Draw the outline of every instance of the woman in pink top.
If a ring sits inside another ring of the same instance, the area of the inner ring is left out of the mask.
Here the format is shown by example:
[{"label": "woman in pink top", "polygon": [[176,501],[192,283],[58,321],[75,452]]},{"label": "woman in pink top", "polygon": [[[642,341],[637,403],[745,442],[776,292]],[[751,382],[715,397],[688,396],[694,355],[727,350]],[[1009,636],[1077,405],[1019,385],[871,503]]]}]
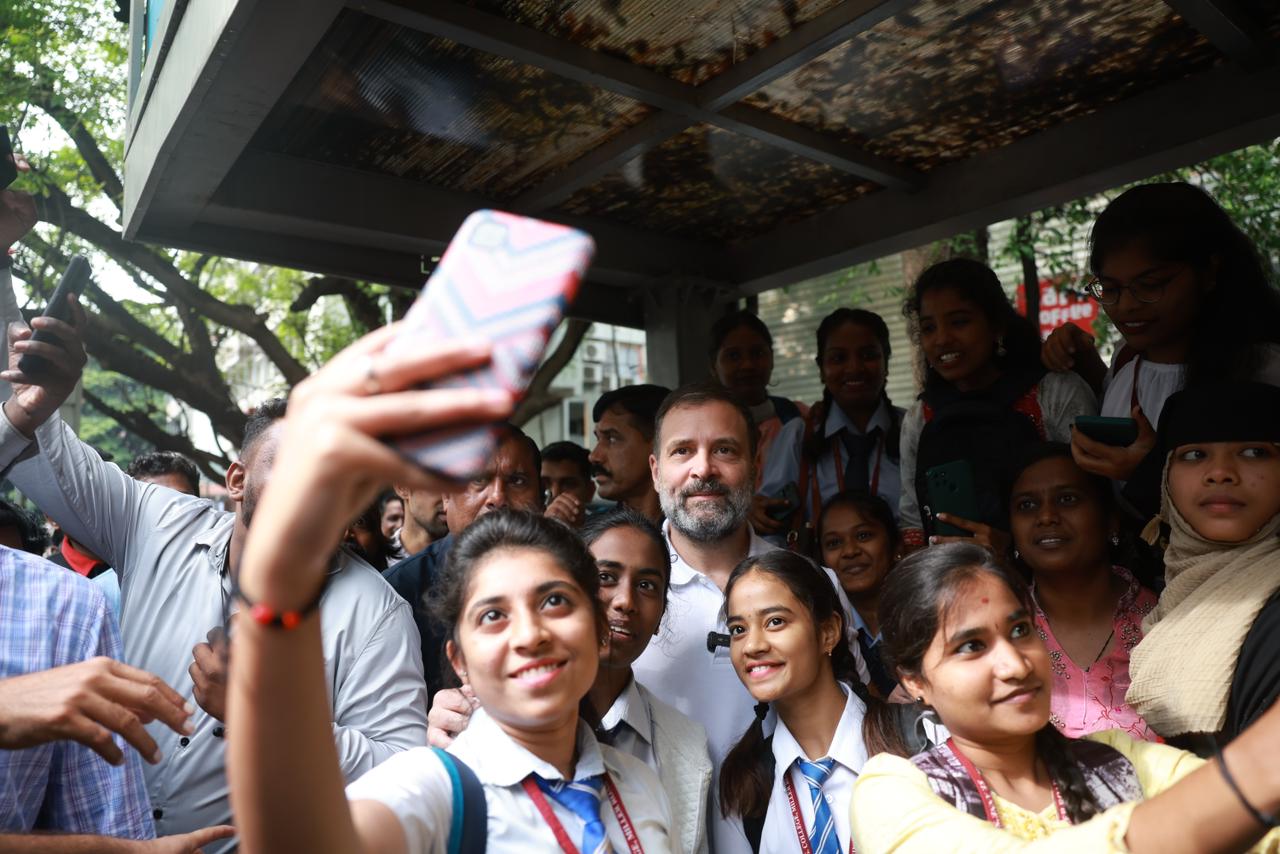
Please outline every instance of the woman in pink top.
[{"label": "woman in pink top", "polygon": [[1121,729],[1137,739],[1158,740],[1150,728],[1124,700],[1130,682],[1129,653],[1142,637],[1142,618],[1156,605],[1157,595],[1139,583],[1127,569],[1113,564],[1111,547],[1119,544],[1119,521],[1109,483],[1078,468],[1067,445],[1048,443],[1033,450],[1021,462],[1011,490],[1010,519],[1015,558],[1031,573],[1037,630],[1048,648],[1054,678],[1050,720],[1065,736],[1078,737],[1101,730]]}]

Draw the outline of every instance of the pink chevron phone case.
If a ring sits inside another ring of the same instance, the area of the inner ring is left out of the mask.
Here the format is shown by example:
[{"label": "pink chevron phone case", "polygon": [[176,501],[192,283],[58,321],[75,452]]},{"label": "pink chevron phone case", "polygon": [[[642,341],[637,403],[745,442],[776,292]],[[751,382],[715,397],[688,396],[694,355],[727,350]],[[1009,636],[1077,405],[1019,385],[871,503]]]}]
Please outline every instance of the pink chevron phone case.
[{"label": "pink chevron phone case", "polygon": [[[404,349],[467,335],[486,336],[494,345],[491,365],[432,383],[430,387],[497,387],[507,389],[519,400],[536,370],[549,337],[573,300],[595,249],[588,234],[568,227],[503,212],[483,210],[470,214],[456,234],[405,319],[403,330],[388,347]],[[442,430],[393,441],[398,448],[429,471],[455,481],[468,480],[485,470],[500,440],[499,427],[486,425]]]}]

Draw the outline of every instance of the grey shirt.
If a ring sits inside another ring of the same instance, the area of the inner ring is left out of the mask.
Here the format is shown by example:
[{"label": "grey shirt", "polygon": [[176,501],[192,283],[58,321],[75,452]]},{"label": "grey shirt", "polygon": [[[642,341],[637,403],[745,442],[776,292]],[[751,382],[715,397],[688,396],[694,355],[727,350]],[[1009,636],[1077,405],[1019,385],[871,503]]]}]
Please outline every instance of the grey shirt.
[{"label": "grey shirt", "polygon": [[[158,675],[196,706],[194,734],[184,738],[158,723],[146,727],[164,755],[159,766],[144,765],[158,834],[167,835],[232,821],[224,759],[225,726],[197,706],[189,673],[193,646],[205,640],[208,630],[223,623],[224,601],[230,604],[229,581],[224,572],[235,514],[216,508],[212,502],[134,480],[84,445],[56,414],[29,440],[0,415],[0,470],[74,539],[105,559],[120,573],[122,630],[126,662]],[[341,767],[348,783],[397,752],[427,743],[426,698],[418,634],[407,603],[369,566],[348,552],[340,551],[321,608],[326,679]],[[215,843],[207,851],[229,850],[229,843]],[[0,277],[0,294],[9,290],[6,275]]]}]

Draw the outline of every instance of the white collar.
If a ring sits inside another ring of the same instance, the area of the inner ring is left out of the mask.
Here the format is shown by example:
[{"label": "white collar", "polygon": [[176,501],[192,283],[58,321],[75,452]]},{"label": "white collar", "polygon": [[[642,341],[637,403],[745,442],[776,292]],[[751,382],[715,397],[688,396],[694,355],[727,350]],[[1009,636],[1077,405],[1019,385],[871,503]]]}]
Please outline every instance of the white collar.
[{"label": "white collar", "polygon": [[[516,742],[482,709],[477,709],[472,715],[467,728],[456,740],[450,750],[464,760],[482,783],[502,787],[518,785],[531,774],[535,773],[545,780],[551,781],[564,779],[562,773],[549,763],[535,756]],[[577,734],[577,747],[578,759],[574,772],[574,780],[597,776],[605,772],[605,764],[601,749],[589,726],[579,719]]]},{"label": "white collar", "polygon": [[[664,519],[662,526],[662,532],[670,551],[671,559],[671,585],[678,585],[688,584],[699,577],[706,577],[703,573],[688,564],[678,553],[671,539],[670,526],[670,519]],[[744,557],[753,557],[760,554],[780,548],[765,540],[757,535],[747,522],[745,523],[750,537],[748,551]]]},{"label": "white collar", "polygon": [[[855,773],[860,772],[868,757],[862,733],[862,726],[866,711],[865,705],[847,685],[841,682],[841,688],[846,695],[846,703],[832,743],[826,756],[833,758],[837,763]],[[780,775],[788,771],[797,759],[811,761],[825,757],[808,757],[779,715],[772,741],[772,748],[775,759],[775,774]]]},{"label": "white collar", "polygon": [[853,434],[865,435],[878,427],[886,435],[893,425],[889,403],[882,397],[877,407],[868,423],[866,431],[859,430],[848,417],[841,407],[833,402],[825,419],[825,437],[830,438],[842,430],[847,429]]},{"label": "white collar", "polygon": [[612,729],[624,721],[648,746],[652,747],[651,740],[652,725],[649,705],[640,691],[639,684],[633,676],[626,687],[602,718],[601,727],[606,730]]}]

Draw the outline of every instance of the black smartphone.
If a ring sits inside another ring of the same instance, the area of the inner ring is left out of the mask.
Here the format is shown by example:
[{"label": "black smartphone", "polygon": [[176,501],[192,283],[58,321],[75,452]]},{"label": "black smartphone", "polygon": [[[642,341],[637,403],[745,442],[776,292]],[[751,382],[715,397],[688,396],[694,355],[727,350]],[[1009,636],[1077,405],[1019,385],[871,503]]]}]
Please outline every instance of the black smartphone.
[{"label": "black smartphone", "polygon": [[18,173],[17,168],[12,156],[13,152],[7,126],[0,125],[0,174],[0,190],[7,188],[17,177]]},{"label": "black smartphone", "polygon": [[[70,309],[67,302],[67,297],[73,294],[77,296],[82,294],[91,276],[91,268],[87,259],[80,255],[74,255],[70,261],[60,280],[58,285],[43,316],[51,317],[67,322],[70,317]],[[47,360],[35,354],[27,353],[21,357],[18,367],[23,373],[35,377],[47,372],[50,366]],[[55,335],[46,331],[36,330],[33,334],[31,340],[59,345],[61,340]]]},{"label": "black smartphone", "polygon": [[1133,418],[1121,417],[1079,416],[1075,420],[1074,425],[1080,432],[1092,439],[1114,447],[1127,447],[1136,441],[1139,431],[1137,423]]},{"label": "black smartphone", "polygon": [[932,533],[941,536],[973,536],[972,532],[936,520],[937,513],[942,512],[970,520],[976,520],[979,515],[973,467],[969,460],[959,460],[930,468],[926,473],[928,506],[924,509],[933,529]]},{"label": "black smartphone", "polygon": [[786,506],[773,508],[767,511],[767,515],[775,521],[784,522],[793,514],[800,504],[800,497],[795,483],[788,483],[780,495],[774,497],[787,502]]}]

